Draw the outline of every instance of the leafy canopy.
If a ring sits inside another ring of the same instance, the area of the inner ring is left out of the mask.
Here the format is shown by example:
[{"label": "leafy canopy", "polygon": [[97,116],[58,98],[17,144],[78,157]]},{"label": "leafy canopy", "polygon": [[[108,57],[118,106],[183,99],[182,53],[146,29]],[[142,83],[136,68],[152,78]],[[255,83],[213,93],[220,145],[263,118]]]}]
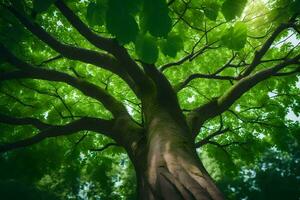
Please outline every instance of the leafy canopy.
[{"label": "leafy canopy", "polygon": [[[121,45],[138,64],[154,64],[167,78],[175,89],[181,88],[177,92],[180,107],[186,115],[192,110],[208,102],[221,96],[240,80],[238,78],[252,62],[256,54],[282,23],[286,23],[293,16],[300,12],[299,0],[254,1],[238,0],[177,0],[173,1],[153,0],[91,0],[77,1],[65,0],[64,2],[87,26],[91,32],[109,38]],[[196,139],[196,143],[206,138],[219,130],[227,130],[213,138],[199,149],[199,154],[206,168],[231,199],[250,197],[261,198],[255,188],[267,191],[262,183],[273,184],[266,172],[273,174],[277,181],[290,180],[300,189],[299,182],[292,177],[299,176],[299,170],[293,161],[299,158],[298,153],[300,138],[299,116],[300,112],[299,81],[299,64],[293,64],[263,82],[259,83],[231,105],[229,109],[218,116],[207,121],[201,129]],[[18,187],[20,192],[13,194],[32,199],[32,195],[47,199],[135,199],[135,177],[134,170],[123,148],[111,145],[102,152],[92,151],[116,141],[92,131],[79,131],[79,133],[56,138],[50,138],[32,146],[0,155],[0,188],[11,191]],[[80,83],[86,81],[98,86],[124,105],[126,109],[137,124],[143,124],[143,114],[141,108],[141,102],[126,78],[117,75],[101,65],[97,67],[98,62],[83,62],[86,57],[81,57],[73,52],[67,56],[37,37],[20,22],[17,18],[6,6],[10,5],[63,44],[103,53],[81,35],[87,32],[80,32],[67,20],[59,9],[55,0],[0,0],[0,42],[17,57],[41,69],[54,70],[65,73],[78,79]],[[15,80],[0,81],[0,144],[5,144],[33,136],[40,131],[33,126],[21,124],[15,126],[2,119],[2,115],[13,117],[30,117],[55,126],[64,125],[82,117],[91,117],[110,120],[114,117],[105,104],[65,83],[36,79],[19,79]],[[299,54],[299,17],[294,26],[284,29],[274,38],[263,58],[252,74],[272,67]],[[17,70],[14,65],[6,61],[6,56],[0,52],[0,75]],[[283,168],[277,167],[285,174],[283,178],[274,168],[258,169],[266,163],[279,163],[272,161],[274,152],[282,162]],[[247,170],[254,168],[257,173],[257,182],[246,174]],[[186,85],[182,84],[195,73],[201,77],[193,79]],[[13,193],[5,193],[11,200]],[[126,69],[126,64],[122,63],[121,70]],[[293,190],[293,194],[299,194],[299,190]],[[232,188],[240,191],[234,194]],[[180,63],[169,67],[171,63]],[[111,61],[112,56],[106,60]]]}]

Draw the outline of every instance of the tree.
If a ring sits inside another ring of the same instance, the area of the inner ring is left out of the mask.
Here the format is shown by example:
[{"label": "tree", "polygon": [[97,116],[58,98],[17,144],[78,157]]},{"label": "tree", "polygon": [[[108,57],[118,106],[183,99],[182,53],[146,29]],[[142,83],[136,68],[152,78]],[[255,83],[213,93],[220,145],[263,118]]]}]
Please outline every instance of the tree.
[{"label": "tree", "polygon": [[[15,176],[2,173],[2,179],[21,176],[23,181],[42,187],[51,181],[53,186],[66,181],[70,189],[56,188],[56,193],[66,198],[84,198],[82,192],[89,190],[97,191],[87,194],[92,199],[102,198],[109,199],[124,198],[115,194],[110,176],[105,170],[112,168],[112,158],[121,160],[121,165],[127,167],[126,160],[121,152],[125,151],[133,165],[137,182],[138,199],[225,199],[211,177],[217,180],[225,174],[232,176],[240,167],[252,162],[265,150],[273,146],[284,149],[290,144],[299,141],[299,124],[286,118],[287,113],[298,115],[300,103],[297,74],[300,70],[299,37],[299,1],[278,0],[265,4],[261,1],[248,2],[244,0],[212,0],[196,1],[172,0],[168,2],[161,0],[124,0],[70,1],[56,0],[10,1],[2,0],[1,5],[0,82],[1,101],[0,118],[2,132],[0,151],[3,172],[14,169]],[[97,157],[97,151],[109,156]],[[109,193],[102,194],[101,190],[104,186]]]},{"label": "tree", "polygon": [[[299,161],[299,150],[295,149],[291,154],[274,149],[270,149],[262,158],[259,164],[243,170],[240,176],[235,177],[235,180],[229,182],[226,180],[222,183],[220,183],[221,187],[224,186],[224,192],[228,194],[229,199],[241,199],[245,198],[250,199],[282,199],[286,198],[291,199],[296,199],[300,196],[299,181],[300,181],[298,177],[299,173],[299,165],[297,164]],[[234,190],[234,192],[229,192],[230,190]]]}]

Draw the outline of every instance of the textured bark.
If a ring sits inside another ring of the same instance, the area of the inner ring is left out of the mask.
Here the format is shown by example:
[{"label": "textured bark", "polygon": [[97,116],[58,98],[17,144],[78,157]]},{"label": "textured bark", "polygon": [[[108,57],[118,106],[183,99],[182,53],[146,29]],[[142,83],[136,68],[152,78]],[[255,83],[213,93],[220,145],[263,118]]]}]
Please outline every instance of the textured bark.
[{"label": "textured bark", "polygon": [[[13,2],[6,5],[2,2],[1,6],[15,16],[24,27],[44,43],[66,59],[73,60],[92,65],[109,71],[123,79],[141,101],[142,105],[141,112],[143,116],[143,124],[137,124],[128,113],[124,104],[104,89],[93,83],[60,71],[34,66],[19,59],[0,43],[0,55],[18,70],[0,73],[0,82],[15,79],[37,79],[65,83],[81,91],[85,96],[93,98],[102,104],[113,115],[114,119],[108,120],[88,117],[84,117],[64,125],[51,125],[30,117],[19,118],[5,115],[0,113],[0,122],[15,125],[31,125],[39,129],[39,133],[31,137],[1,146],[0,153],[35,144],[47,138],[72,134],[83,130],[97,132],[111,138],[120,146],[125,148],[135,167],[137,175],[139,199],[144,200],[151,200],[164,199],[169,200],[186,199],[207,200],[205,199],[220,200],[224,199],[222,195],[204,168],[195,150],[194,140],[203,125],[206,121],[223,113],[245,93],[259,83],[273,76],[284,76],[299,72],[300,68],[298,67],[291,71],[279,71],[288,66],[300,63],[300,54],[290,58],[295,53],[290,52],[274,66],[257,71],[257,66],[263,63],[262,59],[277,37],[283,31],[292,27],[298,32],[296,28],[296,15],[291,18],[288,23],[282,24],[275,30],[258,51],[255,52],[254,57],[250,65],[245,65],[244,72],[237,76],[223,76],[219,74],[227,68],[235,56],[227,63],[212,74],[192,74],[184,81],[173,88],[168,79],[162,72],[170,67],[177,66],[194,59],[213,46],[217,41],[206,45],[194,53],[194,46],[191,53],[178,61],[165,64],[158,70],[155,65],[135,61],[128,52],[126,48],[118,44],[115,39],[106,38],[98,35],[86,25],[80,19],[62,0],[56,0],[55,5],[75,29],[89,42],[102,51],[77,47],[63,43],[49,33],[41,26],[24,12],[19,11]],[[185,118],[177,98],[177,92],[187,86],[190,81],[199,78],[222,80],[232,80],[237,81],[225,93],[218,97],[214,98],[209,102],[194,109]],[[104,150],[107,146],[98,150]]]},{"label": "textured bark", "polygon": [[224,199],[221,193],[215,185],[203,166],[196,153],[191,136],[184,128],[173,122],[172,117],[165,114],[159,114],[153,118],[149,124],[146,141],[140,145],[138,157],[133,160],[137,173],[139,199],[148,200],[178,200],[220,200]]}]

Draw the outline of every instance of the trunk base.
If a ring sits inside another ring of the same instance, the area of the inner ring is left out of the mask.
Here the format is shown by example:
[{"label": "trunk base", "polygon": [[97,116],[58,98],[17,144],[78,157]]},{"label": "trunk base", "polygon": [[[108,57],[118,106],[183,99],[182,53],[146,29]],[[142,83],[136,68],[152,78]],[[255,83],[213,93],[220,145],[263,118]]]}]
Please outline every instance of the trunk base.
[{"label": "trunk base", "polygon": [[148,156],[147,169],[138,176],[139,180],[139,198],[145,200],[224,200],[223,196],[213,182],[201,163],[195,152],[192,151],[191,148],[186,148],[182,146],[178,146],[173,148],[165,142],[162,148],[161,138],[157,143],[151,147]]}]

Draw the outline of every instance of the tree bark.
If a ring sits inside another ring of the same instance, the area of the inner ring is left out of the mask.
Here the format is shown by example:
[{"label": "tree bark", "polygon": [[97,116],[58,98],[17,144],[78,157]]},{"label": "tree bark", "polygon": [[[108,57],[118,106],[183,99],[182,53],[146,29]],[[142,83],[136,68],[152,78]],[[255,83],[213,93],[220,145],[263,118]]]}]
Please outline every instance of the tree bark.
[{"label": "tree bark", "polygon": [[165,113],[161,113],[154,116],[147,127],[147,137],[138,148],[138,152],[139,152],[133,160],[137,175],[138,189],[138,195],[140,200],[224,200],[223,196],[210,177],[203,166],[195,150],[193,140],[191,134],[174,122],[171,116]]}]

